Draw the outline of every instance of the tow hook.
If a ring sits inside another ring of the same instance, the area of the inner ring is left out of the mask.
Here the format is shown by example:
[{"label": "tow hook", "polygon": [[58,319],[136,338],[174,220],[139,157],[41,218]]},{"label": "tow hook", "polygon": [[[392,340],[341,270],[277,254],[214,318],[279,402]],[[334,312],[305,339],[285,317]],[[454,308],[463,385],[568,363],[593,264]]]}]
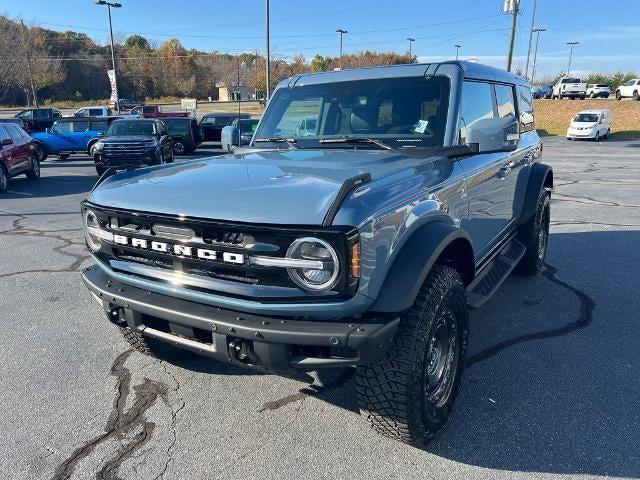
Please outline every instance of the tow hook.
[{"label": "tow hook", "polygon": [[123,309],[119,307],[115,307],[110,309],[109,314],[109,320],[113,323],[120,326],[126,325],[125,313]]},{"label": "tow hook", "polygon": [[251,348],[250,343],[244,340],[236,338],[229,342],[229,354],[231,358],[239,362],[246,364],[251,363]]}]

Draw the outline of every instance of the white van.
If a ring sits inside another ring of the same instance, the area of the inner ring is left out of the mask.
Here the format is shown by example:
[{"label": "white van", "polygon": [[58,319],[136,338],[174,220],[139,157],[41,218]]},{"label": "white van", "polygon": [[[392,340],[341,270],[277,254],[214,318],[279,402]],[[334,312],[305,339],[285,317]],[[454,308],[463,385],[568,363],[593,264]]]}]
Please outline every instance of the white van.
[{"label": "white van", "polygon": [[567,140],[576,139],[592,139],[597,141],[610,135],[612,123],[612,118],[611,111],[607,109],[590,109],[579,112],[572,120],[566,134]]},{"label": "white van", "polygon": [[74,112],[72,116],[77,117],[88,117],[86,116],[95,117],[106,117],[111,115],[111,109],[105,106],[90,106],[88,107],[84,107],[79,109]]}]

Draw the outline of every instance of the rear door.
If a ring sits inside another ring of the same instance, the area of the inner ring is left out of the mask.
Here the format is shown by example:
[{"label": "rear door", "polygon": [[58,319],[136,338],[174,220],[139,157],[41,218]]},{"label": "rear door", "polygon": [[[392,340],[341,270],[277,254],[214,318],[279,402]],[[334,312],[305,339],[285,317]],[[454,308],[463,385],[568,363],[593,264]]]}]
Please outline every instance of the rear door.
[{"label": "rear door", "polygon": [[5,127],[13,142],[12,149],[12,162],[16,173],[27,169],[30,161],[30,152],[31,152],[28,141],[28,137],[21,132],[19,128],[12,124],[7,124]]},{"label": "rear door", "polygon": [[[466,171],[467,185],[468,216],[462,220],[461,227],[468,232],[472,239],[477,261],[485,256],[505,231],[513,216],[510,198],[510,188],[511,162],[510,154],[502,152],[473,155],[462,160],[461,164]],[[489,83],[473,81],[464,81],[460,111],[460,139],[463,144],[466,140],[466,130],[479,120],[498,117],[498,112],[493,85]]]},{"label": "rear door", "polygon": [[2,148],[0,151],[0,157],[7,169],[9,176],[12,176],[16,172],[15,164],[20,161],[17,155],[14,159],[14,148],[13,141],[9,133],[6,128],[6,124],[0,124],[0,143],[2,144]]}]

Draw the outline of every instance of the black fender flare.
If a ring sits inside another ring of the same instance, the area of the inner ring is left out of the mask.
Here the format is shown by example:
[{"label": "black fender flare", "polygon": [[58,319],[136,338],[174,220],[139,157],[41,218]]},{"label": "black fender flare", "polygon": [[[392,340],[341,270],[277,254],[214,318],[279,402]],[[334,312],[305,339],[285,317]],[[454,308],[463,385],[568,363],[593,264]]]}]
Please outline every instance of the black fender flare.
[{"label": "black fender flare", "polygon": [[449,252],[449,246],[462,249],[455,265],[461,272],[465,284],[469,284],[475,275],[475,266],[472,242],[467,233],[451,224],[443,221],[432,221],[418,228],[405,243],[395,258],[391,267],[388,271],[377,298],[370,310],[377,312],[400,312],[406,310],[412,306],[430,270],[445,251]]},{"label": "black fender flare", "polygon": [[518,222],[519,225],[526,223],[535,213],[538,201],[541,192],[544,188],[553,189],[553,169],[548,165],[540,163],[536,163],[532,166],[527,184],[527,188]]}]

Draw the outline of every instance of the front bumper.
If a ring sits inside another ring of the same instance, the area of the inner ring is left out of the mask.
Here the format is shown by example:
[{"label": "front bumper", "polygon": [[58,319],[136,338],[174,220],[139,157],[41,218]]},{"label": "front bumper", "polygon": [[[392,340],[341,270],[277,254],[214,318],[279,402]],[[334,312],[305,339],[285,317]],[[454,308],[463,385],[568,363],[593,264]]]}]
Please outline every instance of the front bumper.
[{"label": "front bumper", "polygon": [[315,321],[245,314],[163,295],[121,283],[110,278],[96,266],[91,266],[82,272],[82,280],[108,314],[115,322],[137,330],[146,336],[223,361],[230,362],[273,373],[284,373],[300,370],[312,370],[322,367],[364,365],[374,362],[384,356],[400,323],[400,317],[358,318],[343,318],[336,321],[322,320]]},{"label": "front bumper", "polygon": [[594,139],[596,134],[596,130],[578,130],[568,129],[566,136],[567,138],[578,139]]},{"label": "front bumper", "polygon": [[141,167],[159,165],[161,164],[161,155],[155,150],[152,151],[143,155],[129,156],[127,155],[109,156],[99,153],[94,154],[94,161],[97,167],[101,167],[105,169],[113,167],[117,168],[124,167]]}]

